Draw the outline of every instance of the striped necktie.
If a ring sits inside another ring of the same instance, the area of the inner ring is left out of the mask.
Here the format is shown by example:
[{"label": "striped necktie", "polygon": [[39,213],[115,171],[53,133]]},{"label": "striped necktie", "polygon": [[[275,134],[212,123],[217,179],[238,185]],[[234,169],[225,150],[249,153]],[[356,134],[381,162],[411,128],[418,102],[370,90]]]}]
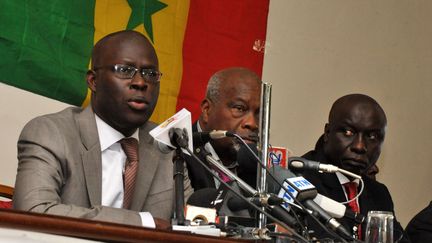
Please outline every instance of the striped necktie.
[{"label": "striped necktie", "polygon": [[134,190],[137,171],[138,165],[138,143],[137,139],[130,137],[123,139],[119,141],[121,145],[123,150],[127,157],[124,171],[123,175],[124,193],[123,204],[123,208],[128,209],[130,208],[130,203],[131,203]]}]

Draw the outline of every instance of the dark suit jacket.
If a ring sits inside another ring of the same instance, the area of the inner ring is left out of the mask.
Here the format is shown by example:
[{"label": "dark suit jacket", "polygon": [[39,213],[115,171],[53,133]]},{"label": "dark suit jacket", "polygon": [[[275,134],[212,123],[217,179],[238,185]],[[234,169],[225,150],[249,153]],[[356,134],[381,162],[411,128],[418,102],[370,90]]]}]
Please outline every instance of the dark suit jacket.
[{"label": "dark suit jacket", "polygon": [[[364,176],[362,178],[364,182],[364,189],[359,199],[360,209],[360,213],[365,216],[367,216],[368,211],[389,211],[394,213],[394,208],[391,196],[387,188],[384,184],[378,182],[370,179]],[[341,202],[346,201],[346,197],[338,179],[335,174],[313,172],[311,171],[306,171],[302,175],[315,186],[319,193],[332,199]],[[324,163],[329,163],[320,146],[316,150],[308,152],[308,153],[302,156],[307,159]],[[337,220],[348,230],[352,231],[354,225],[354,221],[344,218]],[[400,236],[403,231],[401,226],[395,218],[394,224],[395,240]],[[326,233],[314,223],[310,224],[320,237],[328,237],[330,236]],[[362,239],[365,239],[366,222],[363,222],[362,227]]]},{"label": "dark suit jacket", "polygon": [[[174,202],[173,177],[173,165],[171,161],[171,154],[162,154],[157,148],[152,138],[148,133],[156,125],[149,122],[139,129],[139,164],[135,190],[130,210],[101,206],[102,174],[101,151],[94,113],[90,107],[83,109],[74,107],[68,108],[58,113],[42,116],[34,119],[25,126],[18,141],[18,157],[19,161],[13,201],[14,208],[22,210],[99,220],[126,224],[141,225],[141,220],[138,212],[148,211],[155,217],[169,220],[172,214]],[[193,192],[186,172],[185,185],[185,193],[188,197]]]},{"label": "dark suit jacket", "polygon": [[[206,170],[201,164],[192,157],[185,155],[185,158],[187,166],[189,176],[191,184],[195,191],[204,188],[215,188],[215,184],[214,179],[211,173]],[[205,150],[204,146],[194,147],[194,151],[195,155],[209,167],[209,163],[205,160],[205,153],[201,153]],[[198,132],[197,125],[196,121],[192,126],[192,132]]]},{"label": "dark suit jacket", "polygon": [[421,211],[415,216],[413,218],[409,223],[406,228],[406,232],[412,242],[415,243],[432,242],[432,201],[428,206]]},{"label": "dark suit jacket", "polygon": [[[211,174],[197,161],[193,158],[189,156],[185,156],[188,171],[192,186],[194,190],[198,190],[204,188],[215,188],[215,180]],[[249,151],[243,150],[246,152],[237,154],[242,157],[238,157],[239,166],[237,169],[237,173],[238,177],[255,189],[256,185],[257,171],[257,165],[254,158],[249,153]],[[205,150],[204,146],[194,147],[194,152],[205,164],[211,168],[209,164],[205,158]],[[197,132],[197,122],[195,122],[192,127],[192,132]]]}]

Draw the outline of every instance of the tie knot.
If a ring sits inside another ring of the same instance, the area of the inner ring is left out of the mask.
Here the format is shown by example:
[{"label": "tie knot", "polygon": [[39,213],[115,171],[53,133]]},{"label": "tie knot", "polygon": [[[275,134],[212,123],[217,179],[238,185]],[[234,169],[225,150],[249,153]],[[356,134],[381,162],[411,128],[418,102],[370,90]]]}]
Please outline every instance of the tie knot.
[{"label": "tie knot", "polygon": [[357,183],[352,181],[350,182],[349,182],[342,184],[346,187],[349,187],[350,189],[354,188],[357,189]]},{"label": "tie knot", "polygon": [[138,161],[138,140],[132,137],[127,137],[129,138],[124,138],[119,141],[122,147],[122,148],[126,155],[129,162],[134,161]]},{"label": "tie knot", "polygon": [[348,198],[351,199],[356,196],[357,192],[357,183],[353,182],[348,182],[343,184],[348,195]]}]

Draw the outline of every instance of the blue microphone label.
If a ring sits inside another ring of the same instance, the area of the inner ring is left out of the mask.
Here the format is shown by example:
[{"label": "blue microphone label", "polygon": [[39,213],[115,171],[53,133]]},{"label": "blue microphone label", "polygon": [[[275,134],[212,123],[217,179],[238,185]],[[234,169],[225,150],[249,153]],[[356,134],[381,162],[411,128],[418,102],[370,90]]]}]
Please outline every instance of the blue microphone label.
[{"label": "blue microphone label", "polygon": [[[283,186],[288,189],[288,192],[283,189],[285,188],[281,188],[279,193],[278,195],[279,197],[284,199],[285,203],[282,204],[282,208],[283,207],[288,210],[290,209],[289,206],[290,203],[294,203],[294,199],[293,198],[297,196],[298,192],[291,186],[289,184],[287,181],[284,181]],[[294,196],[292,197],[291,198],[291,195]]]},{"label": "blue microphone label", "polygon": [[289,184],[297,189],[297,191],[305,191],[313,189],[315,189],[315,186],[304,178],[302,177],[296,177],[292,178],[289,178],[287,179]]}]

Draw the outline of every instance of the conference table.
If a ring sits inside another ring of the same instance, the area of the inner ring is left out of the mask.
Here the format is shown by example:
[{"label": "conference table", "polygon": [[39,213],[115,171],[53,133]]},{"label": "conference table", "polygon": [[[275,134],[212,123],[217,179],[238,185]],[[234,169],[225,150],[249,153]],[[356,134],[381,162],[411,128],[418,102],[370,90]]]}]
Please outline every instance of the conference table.
[{"label": "conference table", "polygon": [[34,243],[38,242],[173,242],[180,243],[184,242],[193,243],[201,243],[244,242],[251,242],[250,240],[246,240],[222,237],[208,236],[176,231],[152,229],[141,227],[91,220],[52,215],[25,212],[11,209],[0,209],[0,242],[30,242]]}]

